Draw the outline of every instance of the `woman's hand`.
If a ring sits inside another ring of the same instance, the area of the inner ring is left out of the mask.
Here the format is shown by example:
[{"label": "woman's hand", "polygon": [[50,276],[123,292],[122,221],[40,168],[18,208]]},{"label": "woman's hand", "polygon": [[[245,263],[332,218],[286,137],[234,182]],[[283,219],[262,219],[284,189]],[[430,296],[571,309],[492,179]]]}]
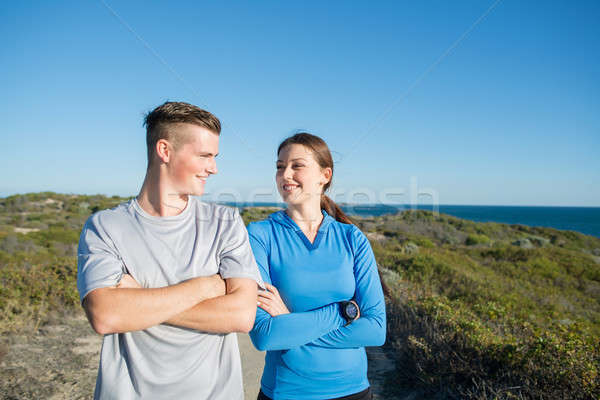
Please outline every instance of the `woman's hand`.
[{"label": "woman's hand", "polygon": [[259,290],[258,295],[258,300],[257,305],[268,313],[273,317],[284,314],[288,314],[290,313],[288,309],[281,298],[277,288],[272,285],[265,283],[266,290]]}]

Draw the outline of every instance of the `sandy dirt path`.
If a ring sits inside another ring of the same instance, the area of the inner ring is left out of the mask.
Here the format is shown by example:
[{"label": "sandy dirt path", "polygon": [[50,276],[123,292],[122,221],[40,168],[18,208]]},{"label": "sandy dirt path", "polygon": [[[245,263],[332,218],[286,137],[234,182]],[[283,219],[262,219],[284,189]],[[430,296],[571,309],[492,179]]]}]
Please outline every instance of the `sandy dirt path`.
[{"label": "sandy dirt path", "polygon": [[258,351],[253,345],[250,340],[249,335],[245,334],[238,334],[238,339],[242,363],[245,400],[256,400],[258,394],[260,389],[260,380],[264,365],[265,352]]},{"label": "sandy dirt path", "polygon": [[[0,338],[0,399],[10,400],[31,399],[71,400],[90,399],[93,393],[99,360],[101,337],[93,332],[82,312],[55,321],[40,329],[34,334],[4,336]],[[257,351],[253,346],[247,334],[238,334],[243,370],[245,400],[255,400],[260,388],[260,379],[264,363],[264,352]],[[386,394],[386,377],[395,366],[382,349],[368,349],[369,363],[369,377],[377,399],[412,399],[405,396],[400,397]]]}]

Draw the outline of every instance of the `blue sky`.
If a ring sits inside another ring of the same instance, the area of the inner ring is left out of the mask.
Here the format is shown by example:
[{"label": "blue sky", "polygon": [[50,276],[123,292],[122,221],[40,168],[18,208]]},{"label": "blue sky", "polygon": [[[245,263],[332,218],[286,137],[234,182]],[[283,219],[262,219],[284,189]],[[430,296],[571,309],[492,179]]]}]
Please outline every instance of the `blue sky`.
[{"label": "blue sky", "polygon": [[328,142],[336,160],[333,195],[340,202],[432,202],[452,204],[600,206],[600,23],[600,2],[535,1],[317,2],[205,2],[110,1],[17,2],[0,5],[0,35],[5,38],[0,49],[0,109],[3,150],[0,159],[0,195],[39,191],[132,195],[138,193],[146,169],[143,114],[166,100],[188,101],[214,112],[223,122],[218,174],[207,183],[207,199],[277,201],[274,183],[275,148],[282,139],[300,129],[316,133]]}]

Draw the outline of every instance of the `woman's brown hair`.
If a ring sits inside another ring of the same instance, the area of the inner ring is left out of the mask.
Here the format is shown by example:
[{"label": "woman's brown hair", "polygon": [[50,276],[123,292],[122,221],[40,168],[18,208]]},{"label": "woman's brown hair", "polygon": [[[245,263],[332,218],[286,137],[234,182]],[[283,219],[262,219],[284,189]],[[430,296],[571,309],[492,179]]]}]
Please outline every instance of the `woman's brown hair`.
[{"label": "woman's brown hair", "polygon": [[[279,146],[277,152],[278,156],[282,149],[289,145],[295,144],[299,144],[304,146],[308,149],[312,151],[315,159],[321,168],[331,168],[332,174],[331,179],[324,186],[320,202],[321,209],[324,210],[331,216],[339,222],[350,224],[355,224],[330,197],[324,194],[329,188],[331,184],[333,176],[333,161],[330,150],[324,140],[317,136],[305,132],[301,132],[287,138]],[[390,291],[384,281],[378,266],[379,276],[383,291],[386,297],[390,297]]]}]

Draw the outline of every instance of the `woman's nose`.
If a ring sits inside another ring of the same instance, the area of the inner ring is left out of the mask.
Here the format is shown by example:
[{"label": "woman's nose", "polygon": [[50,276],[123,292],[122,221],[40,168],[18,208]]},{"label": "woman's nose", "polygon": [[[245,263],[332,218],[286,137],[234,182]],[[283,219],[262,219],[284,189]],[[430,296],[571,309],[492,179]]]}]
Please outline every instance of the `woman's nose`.
[{"label": "woman's nose", "polygon": [[293,173],[293,171],[291,167],[285,167],[284,171],[283,172],[283,177],[284,179],[288,179],[292,177]]}]

